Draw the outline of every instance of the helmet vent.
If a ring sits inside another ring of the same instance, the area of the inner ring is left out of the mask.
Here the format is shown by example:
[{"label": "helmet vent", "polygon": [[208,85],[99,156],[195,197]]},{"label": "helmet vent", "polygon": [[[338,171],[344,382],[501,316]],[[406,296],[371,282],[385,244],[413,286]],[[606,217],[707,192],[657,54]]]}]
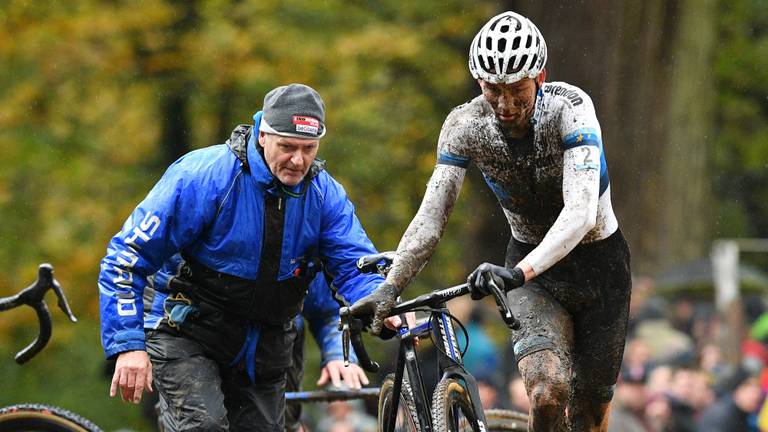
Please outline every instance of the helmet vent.
[{"label": "helmet vent", "polygon": [[502,25],[499,30],[501,33],[505,33],[509,31],[510,28],[509,25]]},{"label": "helmet vent", "polygon": [[513,68],[512,67],[515,62],[516,57],[511,58],[507,68],[507,74],[513,74],[518,72],[526,65],[528,57],[528,55],[523,55],[520,59],[520,61],[517,67]]},{"label": "helmet vent", "polygon": [[528,35],[527,38],[526,44],[526,48],[530,48],[532,43],[532,39],[531,35]]},{"label": "helmet vent", "polygon": [[496,27],[496,25],[504,19],[504,17],[502,16],[495,20],[489,28],[492,31],[494,31]]},{"label": "helmet vent", "polygon": [[518,36],[514,38],[512,48],[514,50],[518,49],[520,44],[521,39],[520,36]]},{"label": "helmet vent", "polygon": [[480,66],[483,70],[488,71],[488,68],[485,61],[483,57],[478,57],[479,62]]},{"label": "helmet vent", "polygon": [[486,49],[491,50],[493,49],[492,43],[492,39],[491,38],[487,38],[486,41]]},{"label": "helmet vent", "polygon": [[505,38],[500,38],[498,44],[498,51],[502,52],[504,51],[506,47],[507,39]]},{"label": "helmet vent", "polygon": [[486,70],[491,73],[496,73],[496,68],[495,63],[493,57],[489,56],[487,57],[488,63]]}]

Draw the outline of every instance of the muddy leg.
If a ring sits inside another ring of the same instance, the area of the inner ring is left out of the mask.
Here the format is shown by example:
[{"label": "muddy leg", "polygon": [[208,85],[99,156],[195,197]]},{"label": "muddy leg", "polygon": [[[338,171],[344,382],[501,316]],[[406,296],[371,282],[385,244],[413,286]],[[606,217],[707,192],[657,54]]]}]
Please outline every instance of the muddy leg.
[{"label": "muddy leg", "polygon": [[565,411],[570,391],[569,377],[570,373],[569,367],[551,350],[542,350],[524,357],[519,363],[519,367],[524,380],[531,404],[528,430],[532,432],[563,432],[567,431]]},{"label": "muddy leg", "polygon": [[608,429],[608,420],[610,412],[610,402],[590,401],[586,401],[575,394],[568,406],[568,417],[570,421],[572,432],[606,432]]}]

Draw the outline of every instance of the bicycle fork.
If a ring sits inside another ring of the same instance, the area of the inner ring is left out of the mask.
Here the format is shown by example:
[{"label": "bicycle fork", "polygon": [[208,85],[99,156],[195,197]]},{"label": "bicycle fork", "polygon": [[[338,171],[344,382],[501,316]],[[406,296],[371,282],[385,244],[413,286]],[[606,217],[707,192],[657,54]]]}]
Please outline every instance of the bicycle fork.
[{"label": "bicycle fork", "polygon": [[[481,402],[476,380],[464,367],[461,351],[459,348],[454,329],[450,317],[445,308],[438,313],[433,314],[432,321],[432,326],[436,342],[442,342],[443,348],[441,355],[439,357],[439,363],[441,375],[441,380],[448,378],[455,378],[464,383],[464,386],[468,393],[469,399],[477,421],[477,424],[472,425],[473,430],[481,432],[487,431],[485,414]],[[453,414],[458,418],[458,413]]]}]

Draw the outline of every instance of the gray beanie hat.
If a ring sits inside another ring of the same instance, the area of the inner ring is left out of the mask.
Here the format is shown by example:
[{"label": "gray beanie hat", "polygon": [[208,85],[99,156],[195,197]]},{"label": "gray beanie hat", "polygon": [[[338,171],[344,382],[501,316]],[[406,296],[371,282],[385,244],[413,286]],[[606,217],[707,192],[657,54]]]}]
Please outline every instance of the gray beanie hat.
[{"label": "gray beanie hat", "polygon": [[301,138],[318,139],[324,136],[326,132],[324,121],[324,104],[319,94],[311,87],[301,84],[289,84],[272,90],[264,97],[263,115],[260,127],[260,131],[284,136]]}]

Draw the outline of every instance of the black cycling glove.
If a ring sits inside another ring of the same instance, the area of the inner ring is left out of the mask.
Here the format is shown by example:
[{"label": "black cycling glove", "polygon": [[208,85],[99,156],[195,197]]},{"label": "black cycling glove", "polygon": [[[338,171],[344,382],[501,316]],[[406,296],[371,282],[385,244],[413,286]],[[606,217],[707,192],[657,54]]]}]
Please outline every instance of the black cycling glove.
[{"label": "black cycling glove", "polygon": [[525,275],[523,270],[516,266],[512,270],[503,267],[488,263],[483,263],[474,270],[468,277],[467,282],[472,300],[479,300],[491,293],[488,281],[492,278],[498,287],[505,292],[519,287],[523,285],[525,281]]},{"label": "black cycling glove", "polygon": [[390,310],[397,304],[397,298],[400,294],[400,290],[395,286],[384,281],[377,289],[367,296],[354,303],[350,308],[351,315],[356,316],[363,314],[368,314],[373,315],[373,320],[371,326],[371,333],[378,336],[382,329],[383,322],[389,315]]}]

